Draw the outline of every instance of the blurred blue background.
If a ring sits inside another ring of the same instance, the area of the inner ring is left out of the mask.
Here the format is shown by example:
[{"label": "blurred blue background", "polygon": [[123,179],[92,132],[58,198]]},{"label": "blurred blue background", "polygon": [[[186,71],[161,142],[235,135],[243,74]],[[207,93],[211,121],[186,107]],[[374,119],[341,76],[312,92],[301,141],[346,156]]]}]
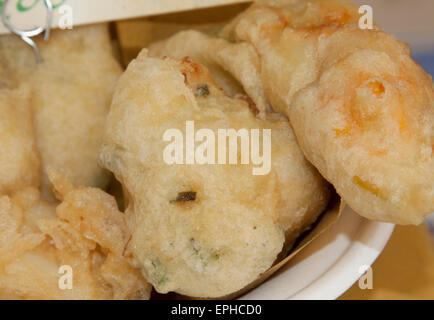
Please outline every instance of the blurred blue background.
[{"label": "blurred blue background", "polygon": [[[434,77],[434,52],[417,53],[417,52],[413,54],[413,58],[420,63],[422,67]],[[434,33],[433,36],[434,38]]]},{"label": "blurred blue background", "polygon": [[[417,53],[413,53],[413,58],[420,63],[420,64],[426,71],[430,73],[433,78],[434,78],[434,52],[425,52],[419,53],[415,52]],[[430,215],[426,220],[427,225],[431,232],[434,241],[434,214]],[[433,33],[433,37],[434,39],[434,35]]]}]

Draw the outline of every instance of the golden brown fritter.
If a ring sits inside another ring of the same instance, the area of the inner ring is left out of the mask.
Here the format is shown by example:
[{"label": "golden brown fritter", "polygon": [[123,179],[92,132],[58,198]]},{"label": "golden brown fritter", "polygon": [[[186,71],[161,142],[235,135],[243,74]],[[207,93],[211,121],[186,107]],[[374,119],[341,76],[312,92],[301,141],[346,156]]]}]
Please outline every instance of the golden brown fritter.
[{"label": "golden brown fritter", "polygon": [[[371,30],[359,30],[357,6],[346,0],[276,0],[272,1],[258,1],[225,28],[218,40],[192,31],[181,33],[150,48],[153,54],[196,55],[207,64],[216,64],[213,69],[224,70],[241,83],[245,91],[263,92],[268,105],[289,117],[301,148],[307,158],[335,187],[344,200],[355,210],[367,218],[401,224],[418,224],[434,210],[434,95],[432,79],[410,57],[409,47],[375,27]],[[237,46],[253,48],[259,62],[245,58],[246,65],[236,60]],[[260,106],[263,94],[250,96]]]},{"label": "golden brown fritter", "polygon": [[224,31],[225,38],[237,41],[245,41],[253,45],[261,59],[261,76],[267,97],[274,109],[288,115],[302,149],[307,157],[336,188],[338,192],[353,209],[368,218],[402,224],[419,224],[426,215],[434,211],[434,93],[431,78],[419,65],[410,58],[408,47],[377,28],[370,30],[359,30],[357,7],[347,0],[325,1],[320,0],[306,1],[285,0],[268,2],[260,1],[234,20]]},{"label": "golden brown fritter", "polygon": [[[89,188],[76,188],[58,173],[52,172],[51,177],[63,202],[59,205],[42,200],[38,190],[32,187],[28,187],[9,196],[0,196],[0,298],[7,299],[149,299],[151,287],[141,275],[139,270],[131,266],[129,258],[124,256],[124,249],[129,238],[129,234],[123,213],[119,212],[114,199],[99,189]],[[72,289],[64,289],[60,288],[62,266],[72,267]]]}]

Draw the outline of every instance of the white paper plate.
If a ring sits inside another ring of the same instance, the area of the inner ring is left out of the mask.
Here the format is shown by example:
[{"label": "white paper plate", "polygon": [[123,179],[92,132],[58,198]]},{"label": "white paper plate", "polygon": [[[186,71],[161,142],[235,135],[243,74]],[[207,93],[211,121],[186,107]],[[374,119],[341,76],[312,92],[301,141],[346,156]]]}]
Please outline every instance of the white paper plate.
[{"label": "white paper plate", "polygon": [[283,269],[262,285],[245,295],[240,299],[336,299],[352,286],[361,277],[360,268],[364,265],[372,265],[388,241],[394,229],[394,224],[376,222],[364,219],[347,206],[338,222],[301,252]]}]

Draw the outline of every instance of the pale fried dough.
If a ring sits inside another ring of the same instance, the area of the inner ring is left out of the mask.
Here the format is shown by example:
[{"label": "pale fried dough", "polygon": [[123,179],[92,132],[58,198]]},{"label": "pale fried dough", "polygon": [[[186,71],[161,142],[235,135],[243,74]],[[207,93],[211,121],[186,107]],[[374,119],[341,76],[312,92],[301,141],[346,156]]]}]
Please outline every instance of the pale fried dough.
[{"label": "pale fried dough", "polygon": [[0,89],[0,194],[8,193],[19,190],[26,186],[33,186],[38,187],[40,182],[40,163],[36,145],[33,123],[33,119],[31,111],[29,90],[25,86],[18,89]]},{"label": "pale fried dough", "polygon": [[93,25],[95,26],[79,27],[72,30],[54,30],[49,41],[45,43],[39,36],[36,41],[40,49],[44,62],[37,66],[32,50],[19,38],[9,35],[0,36],[0,63],[7,77],[3,86],[13,87],[25,82],[32,89],[32,108],[34,115],[37,143],[42,162],[42,194],[52,199],[51,187],[46,172],[48,167],[60,169],[77,185],[106,188],[110,177],[109,173],[96,164],[105,121],[116,81],[121,73],[121,68],[113,56],[107,25]]},{"label": "pale fried dough", "polygon": [[[145,50],[129,67],[120,80],[113,101],[108,120],[101,157],[102,164],[114,173],[125,189],[128,202],[126,211],[129,217],[129,225],[133,232],[130,248],[147,278],[160,293],[174,291],[194,297],[217,297],[237,291],[255,279],[272,265],[283,246],[285,230],[290,242],[315,220],[328,202],[328,188],[323,180],[304,158],[286,119],[276,114],[267,116],[266,120],[257,119],[254,108],[243,100],[230,98],[214,83],[205,67],[188,59],[182,60],[147,58]],[[216,132],[221,128],[247,129],[268,128],[272,130],[272,151],[271,172],[267,175],[252,175],[252,165],[166,164],[163,160],[164,149],[168,143],[163,141],[164,131],[175,128],[185,133],[185,121],[194,121],[197,129],[206,128]],[[185,193],[195,196],[186,200],[182,198]]]},{"label": "pale fried dough", "polygon": [[168,56],[181,59],[187,56],[204,65],[208,68],[211,73],[214,80],[229,96],[233,97],[244,91],[255,103],[259,112],[259,117],[265,117],[265,112],[270,110],[265,98],[265,94],[260,77],[260,60],[253,47],[247,43],[230,43],[223,39],[213,38],[194,30],[180,32],[167,40],[152,44],[149,48],[149,56]]}]

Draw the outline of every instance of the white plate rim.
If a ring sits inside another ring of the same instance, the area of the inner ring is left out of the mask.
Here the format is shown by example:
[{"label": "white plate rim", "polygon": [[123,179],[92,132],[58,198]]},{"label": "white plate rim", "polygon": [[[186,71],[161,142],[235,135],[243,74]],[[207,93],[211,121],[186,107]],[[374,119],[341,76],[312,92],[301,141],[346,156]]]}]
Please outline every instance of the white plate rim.
[{"label": "white plate rim", "polygon": [[[365,266],[372,266],[375,261],[381,253],[388,242],[395,228],[395,224],[371,221],[364,218],[360,229],[349,248],[341,255],[340,259],[327,270],[322,276],[300,291],[285,299],[296,300],[304,300],[308,299],[315,300],[331,300],[336,299],[348,290],[353,284],[359,280],[362,275],[357,269],[347,267],[351,265]],[[327,287],[326,291],[319,289]]]},{"label": "white plate rim", "polygon": [[339,220],[328,230],[295,257],[289,264],[260,286],[239,298],[243,300],[270,299],[289,300],[305,300],[336,299],[352,286],[362,275],[359,270],[362,265],[371,266],[386,245],[394,229],[394,224],[371,221],[364,218],[353,211],[350,207],[346,206]]}]

